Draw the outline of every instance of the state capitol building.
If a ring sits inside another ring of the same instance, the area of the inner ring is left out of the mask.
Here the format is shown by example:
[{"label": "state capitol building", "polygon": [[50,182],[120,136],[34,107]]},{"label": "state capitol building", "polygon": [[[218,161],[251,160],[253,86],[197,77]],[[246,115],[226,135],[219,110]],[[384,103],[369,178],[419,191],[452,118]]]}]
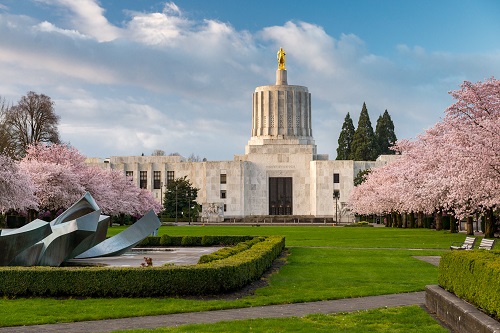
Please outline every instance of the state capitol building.
[{"label": "state capitol building", "polygon": [[88,163],[106,163],[105,167],[121,170],[139,186],[150,190],[160,202],[165,191],[161,188],[174,179],[186,176],[195,188],[199,188],[197,202],[203,206],[202,217],[209,218],[213,221],[239,219],[251,216],[276,216],[282,215],[309,218],[333,218],[338,217],[339,221],[352,221],[352,217],[346,207],[346,203],[352,191],[354,178],[360,170],[382,166],[396,157],[392,155],[382,155],[375,161],[329,160],[328,155],[318,154],[312,131],[311,94],[306,86],[288,85],[284,51],[280,48],[275,84],[257,87],[252,96],[252,112],[251,135],[243,155],[234,155],[233,161],[216,161],[188,162],[181,156],[114,156],[105,160],[92,158],[88,159]]}]

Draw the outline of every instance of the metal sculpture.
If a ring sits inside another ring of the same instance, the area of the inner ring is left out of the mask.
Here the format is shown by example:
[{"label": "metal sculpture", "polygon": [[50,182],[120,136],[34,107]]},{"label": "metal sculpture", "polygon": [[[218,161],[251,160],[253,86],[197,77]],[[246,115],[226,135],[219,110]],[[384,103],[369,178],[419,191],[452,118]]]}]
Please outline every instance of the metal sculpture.
[{"label": "metal sculpture", "polygon": [[146,237],[154,232],[161,224],[161,223],[155,213],[151,210],[139,220],[123,231],[116,235],[102,242],[80,255],[75,257],[77,259],[111,256],[117,256],[127,251],[139,243]]},{"label": "metal sculpture", "polygon": [[19,253],[24,251],[36,243],[45,238],[52,233],[52,231],[49,223],[45,221],[37,219],[20,228],[12,230],[2,230],[0,234],[0,266],[5,266],[10,264]]},{"label": "metal sculpture", "polygon": [[20,228],[13,230],[3,230],[0,234],[0,266],[12,265],[27,266],[39,265],[44,266],[59,266],[64,262],[74,258],[83,258],[116,255],[123,253],[134,246],[158,228],[161,224],[155,213],[151,211],[130,227],[110,239],[105,240],[110,217],[102,214],[100,209],[90,194],[86,193],[82,198],[55,219],[49,223],[41,220],[36,220]]}]

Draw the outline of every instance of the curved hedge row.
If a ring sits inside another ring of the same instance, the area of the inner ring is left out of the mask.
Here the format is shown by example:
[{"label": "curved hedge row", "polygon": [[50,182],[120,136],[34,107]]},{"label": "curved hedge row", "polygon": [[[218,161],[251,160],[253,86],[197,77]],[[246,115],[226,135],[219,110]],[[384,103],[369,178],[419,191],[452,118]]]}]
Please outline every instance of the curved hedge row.
[{"label": "curved hedge row", "polygon": [[474,251],[454,251],[444,254],[440,261],[438,281],[439,285],[450,292],[467,301],[474,304],[485,311],[489,314],[496,317],[500,317],[500,251],[494,251],[476,250]]},{"label": "curved hedge row", "polygon": [[123,268],[115,267],[111,268],[95,267],[0,267],[0,295],[13,296],[68,296],[91,297],[141,297],[187,295],[205,295],[222,293],[240,289],[248,283],[261,277],[265,270],[270,267],[273,261],[281,252],[285,245],[284,237],[272,236],[246,250],[228,258],[205,264],[180,266],[170,266],[139,268]]},{"label": "curved hedge row", "polygon": [[254,237],[253,239],[238,243],[237,245],[230,247],[226,247],[219,250],[210,254],[204,255],[199,258],[198,264],[208,263],[214,261],[224,259],[246,250],[250,248],[254,245],[260,242],[265,240],[265,237]]}]

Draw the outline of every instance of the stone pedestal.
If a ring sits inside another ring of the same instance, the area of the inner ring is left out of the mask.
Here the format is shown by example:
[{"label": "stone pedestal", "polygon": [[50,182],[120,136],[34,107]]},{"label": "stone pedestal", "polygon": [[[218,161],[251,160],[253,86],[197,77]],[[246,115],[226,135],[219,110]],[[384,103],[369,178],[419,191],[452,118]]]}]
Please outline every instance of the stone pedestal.
[{"label": "stone pedestal", "polygon": [[287,71],[285,70],[279,70],[279,68],[276,72],[276,85],[287,85]]}]

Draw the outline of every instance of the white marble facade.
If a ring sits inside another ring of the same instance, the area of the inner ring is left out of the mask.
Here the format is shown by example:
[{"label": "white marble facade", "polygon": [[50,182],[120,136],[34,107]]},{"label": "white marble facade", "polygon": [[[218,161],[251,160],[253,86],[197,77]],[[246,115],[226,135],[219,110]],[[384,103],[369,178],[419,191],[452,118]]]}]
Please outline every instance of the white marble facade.
[{"label": "white marble facade", "polygon": [[[311,122],[311,95],[306,87],[287,84],[286,70],[276,70],[276,85],[257,87],[253,95],[251,138],[246,146],[244,155],[235,155],[233,161],[186,162],[181,156],[130,156],[112,157],[106,160],[88,159],[88,163],[103,163],[107,167],[120,170],[132,176],[135,183],[141,186],[141,170],[144,185],[152,191],[154,197],[160,201],[169,178],[187,177],[199,190],[197,201],[205,207],[222,207],[223,218],[236,218],[260,215],[287,215],[325,217],[336,217],[335,202],[333,198],[334,190],[340,190],[340,197],[337,201],[337,215],[346,213],[342,209],[353,188],[353,179],[359,170],[377,167],[385,164],[395,156],[382,156],[376,161],[347,161],[328,160],[328,155],[318,155],[312,133]],[[280,209],[283,204],[287,209]]]}]

